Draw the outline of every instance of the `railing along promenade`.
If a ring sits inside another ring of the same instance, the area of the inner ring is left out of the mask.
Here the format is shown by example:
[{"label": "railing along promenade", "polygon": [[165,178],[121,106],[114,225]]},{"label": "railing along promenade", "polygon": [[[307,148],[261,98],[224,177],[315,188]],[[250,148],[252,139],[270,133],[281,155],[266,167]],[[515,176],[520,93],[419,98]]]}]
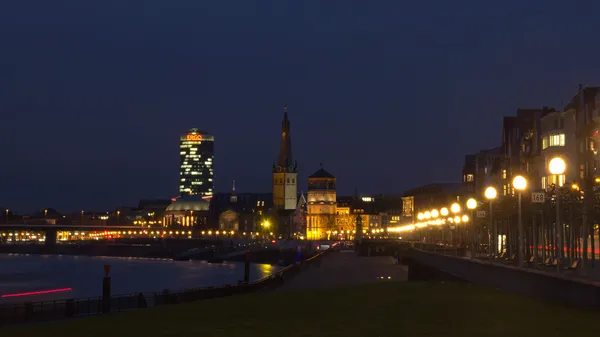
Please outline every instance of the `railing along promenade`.
[{"label": "railing along promenade", "polygon": [[500,258],[470,258],[466,250],[440,246],[415,244],[410,250],[408,256],[409,280],[451,279],[456,280],[461,280],[514,292],[542,300],[558,302],[584,308],[600,309],[600,283],[589,279],[582,278],[577,272],[577,268],[573,268],[569,265],[561,267],[560,271],[554,269],[558,267],[552,264],[546,265],[542,263],[535,265],[535,259],[531,259],[522,266],[515,265],[510,257],[506,259]]},{"label": "railing along promenade", "polygon": [[[321,257],[327,252],[323,251],[305,260],[301,260],[259,280],[248,282],[239,281],[238,284],[205,287],[173,291],[165,290],[161,292],[127,294],[111,296],[109,312],[115,312],[146,308],[153,306],[169,305],[197,301],[214,298],[271,290],[276,288],[302,271],[311,266],[320,264]],[[89,298],[69,299],[53,301],[31,302],[0,306],[0,325],[17,324],[39,321],[48,321],[107,313],[105,307],[103,298],[100,296]]]}]

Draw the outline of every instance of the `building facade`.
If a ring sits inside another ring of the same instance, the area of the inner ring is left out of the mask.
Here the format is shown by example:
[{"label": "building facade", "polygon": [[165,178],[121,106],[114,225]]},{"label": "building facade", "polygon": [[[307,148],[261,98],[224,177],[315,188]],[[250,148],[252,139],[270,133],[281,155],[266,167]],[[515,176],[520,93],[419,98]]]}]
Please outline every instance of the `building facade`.
[{"label": "building facade", "polygon": [[209,197],[214,194],[214,136],[193,127],[180,137],[180,181],[179,190],[182,195],[197,195]]},{"label": "building facade", "polygon": [[325,238],[328,232],[336,229],[336,208],[337,204],[336,195],[336,179],[333,175],[326,171],[321,167],[320,169],[308,177],[307,212],[307,223],[306,238],[314,240]]},{"label": "building facade", "polygon": [[280,146],[277,163],[273,165],[272,171],[273,203],[276,209],[281,210],[295,210],[297,206],[297,177],[298,173],[297,168],[297,163],[293,161],[292,152],[290,128],[290,122],[288,118],[287,105],[284,105],[284,117],[282,122]]}]

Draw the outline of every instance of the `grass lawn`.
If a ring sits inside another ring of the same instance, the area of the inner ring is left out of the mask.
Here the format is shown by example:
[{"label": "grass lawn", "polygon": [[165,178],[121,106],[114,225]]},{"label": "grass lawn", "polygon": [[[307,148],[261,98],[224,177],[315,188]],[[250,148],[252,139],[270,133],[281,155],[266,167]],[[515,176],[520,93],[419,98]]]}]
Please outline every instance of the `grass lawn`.
[{"label": "grass lawn", "polygon": [[402,283],[383,282],[375,284],[329,290],[316,290],[254,294],[179,305],[167,306],[94,317],[16,327],[0,328],[0,336],[5,337],[66,337],[70,336],[85,337],[106,336],[129,337],[138,336],[151,337],[155,336],[174,337],[178,336],[225,337],[233,336],[248,337],[282,337],[313,336],[317,337],[358,336],[364,337],[411,336],[500,336],[505,337],[598,336],[600,313],[569,308],[540,302],[488,288],[467,284],[431,282],[419,283],[406,282]]}]

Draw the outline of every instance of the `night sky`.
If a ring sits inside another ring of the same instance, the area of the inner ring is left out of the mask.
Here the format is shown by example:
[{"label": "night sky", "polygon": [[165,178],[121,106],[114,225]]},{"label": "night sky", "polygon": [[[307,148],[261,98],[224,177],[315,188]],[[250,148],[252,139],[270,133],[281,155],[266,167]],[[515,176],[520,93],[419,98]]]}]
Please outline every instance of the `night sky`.
[{"label": "night sky", "polygon": [[387,1],[381,0],[299,1],[106,0],[100,1],[21,0],[0,2],[0,206],[26,212],[50,206],[64,211],[109,209],[122,205],[136,205],[140,198],[168,198],[178,194],[179,135],[192,126],[211,132],[216,138],[216,191],[228,192],[234,178],[239,192],[271,192],[271,166],[277,155],[284,102],[288,104],[294,155],[300,170],[301,190],[306,191],[306,176],[319,168],[319,162],[338,178],[338,193],[398,193],[423,183],[460,181],[464,154],[500,144],[502,115],[513,115],[517,108],[560,107],[576,92],[578,84],[600,85],[599,1]]}]

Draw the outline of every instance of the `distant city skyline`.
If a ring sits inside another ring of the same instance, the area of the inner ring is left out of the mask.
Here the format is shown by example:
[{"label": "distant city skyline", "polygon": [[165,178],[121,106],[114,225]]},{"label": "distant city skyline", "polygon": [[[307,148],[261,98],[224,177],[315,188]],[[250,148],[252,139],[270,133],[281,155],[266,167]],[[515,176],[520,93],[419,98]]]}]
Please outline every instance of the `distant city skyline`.
[{"label": "distant city skyline", "polygon": [[[272,4],[243,1],[174,3],[154,0],[133,3],[114,1],[88,3],[66,0],[57,6],[41,0],[1,2],[3,44],[0,72],[0,144],[4,144],[0,160],[0,206],[28,212],[50,206],[62,210],[103,209],[136,203],[139,198],[164,198],[178,195],[179,135],[193,126],[215,135],[215,192],[227,192],[235,178],[238,191],[265,192],[271,191],[271,168],[278,151],[282,104],[287,102],[294,125],[294,157],[298,162],[298,191],[306,190],[306,179],[323,161],[325,169],[337,176],[338,194],[351,195],[355,189],[364,194],[399,193],[421,184],[460,181],[463,154],[497,146],[502,134],[499,122],[519,108],[553,107],[559,109],[577,90],[577,86],[600,84],[599,46],[591,42],[600,26],[595,16],[600,4],[592,3],[585,9],[555,0],[540,2],[505,1],[500,3],[430,1],[407,3],[385,0],[305,3],[285,0]],[[556,53],[576,46],[576,53]]]}]

